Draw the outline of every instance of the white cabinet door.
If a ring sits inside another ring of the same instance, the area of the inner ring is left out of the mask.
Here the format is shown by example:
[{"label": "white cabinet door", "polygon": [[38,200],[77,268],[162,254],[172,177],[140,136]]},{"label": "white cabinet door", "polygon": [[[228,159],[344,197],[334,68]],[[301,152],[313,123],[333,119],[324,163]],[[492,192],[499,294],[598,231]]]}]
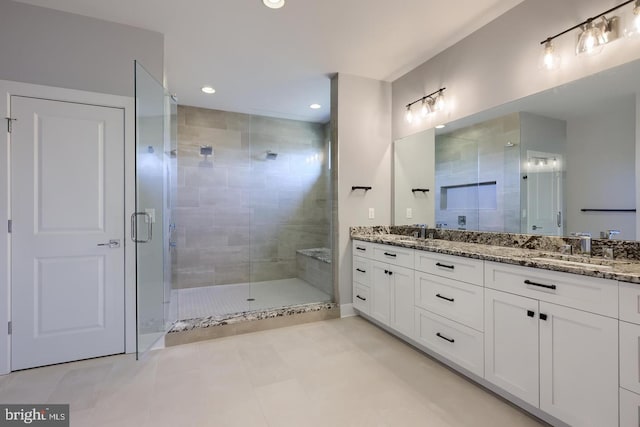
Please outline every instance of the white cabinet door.
[{"label": "white cabinet door", "polygon": [[414,271],[410,269],[396,266],[389,266],[389,270],[391,299],[391,311],[390,326],[405,335],[412,338],[414,329]]},{"label": "white cabinet door", "polygon": [[640,394],[640,325],[637,325],[621,321],[619,324],[619,333],[620,341],[619,345],[620,351],[620,386],[626,389],[634,392]]},{"label": "white cabinet door", "polygon": [[485,289],[485,379],[536,407],[539,405],[539,338],[538,301],[533,299],[493,290]]},{"label": "white cabinet door", "polygon": [[636,427],[640,426],[640,395],[631,392],[621,388],[620,391],[620,427]]},{"label": "white cabinet door", "polygon": [[540,409],[571,425],[597,427],[618,425],[618,320],[548,303],[540,302]]},{"label": "white cabinet door", "polygon": [[372,261],[371,265],[372,271],[372,278],[370,314],[374,318],[380,321],[386,325],[389,325],[390,317],[390,288],[389,269],[387,263]]}]

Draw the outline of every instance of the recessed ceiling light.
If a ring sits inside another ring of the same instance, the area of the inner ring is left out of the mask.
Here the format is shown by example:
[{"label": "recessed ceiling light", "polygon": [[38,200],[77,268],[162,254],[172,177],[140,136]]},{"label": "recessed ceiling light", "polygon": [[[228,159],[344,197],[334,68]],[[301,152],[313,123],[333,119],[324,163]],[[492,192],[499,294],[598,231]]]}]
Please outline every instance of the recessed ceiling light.
[{"label": "recessed ceiling light", "polygon": [[264,5],[270,8],[274,9],[278,9],[284,6],[285,2],[285,0],[263,0]]},{"label": "recessed ceiling light", "polygon": [[309,106],[312,109],[320,109],[321,107],[321,105],[316,103],[314,103]]},{"label": "recessed ceiling light", "polygon": [[444,124],[440,124],[435,126],[436,129],[440,129],[445,128],[446,125]]},{"label": "recessed ceiling light", "polygon": [[202,92],[206,93],[207,94],[214,94],[216,92],[214,88],[210,86],[205,86],[201,88]]}]

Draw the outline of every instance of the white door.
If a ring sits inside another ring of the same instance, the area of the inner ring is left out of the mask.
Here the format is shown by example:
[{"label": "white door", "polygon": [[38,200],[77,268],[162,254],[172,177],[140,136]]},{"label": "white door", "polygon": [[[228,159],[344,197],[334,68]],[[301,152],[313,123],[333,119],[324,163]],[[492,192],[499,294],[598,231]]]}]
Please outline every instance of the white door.
[{"label": "white door", "polygon": [[410,269],[396,266],[389,266],[390,287],[391,305],[390,326],[408,337],[413,338],[414,324],[414,297],[415,293],[414,288],[414,271]]},{"label": "white door", "polygon": [[527,151],[527,227],[524,232],[530,234],[563,236],[562,190],[563,186],[562,177],[562,156],[558,154]]},{"label": "white door", "polygon": [[538,301],[533,299],[489,289],[485,289],[485,379],[532,405],[537,408],[539,402],[539,348]]},{"label": "white door", "polygon": [[618,320],[540,301],[540,409],[573,426],[598,427],[618,425]]},{"label": "white door", "polygon": [[11,369],[15,370],[124,352],[124,113],[122,109],[31,98],[11,96],[11,115],[15,120],[11,136],[11,216],[13,223],[11,238],[12,264],[11,310],[12,314]]}]

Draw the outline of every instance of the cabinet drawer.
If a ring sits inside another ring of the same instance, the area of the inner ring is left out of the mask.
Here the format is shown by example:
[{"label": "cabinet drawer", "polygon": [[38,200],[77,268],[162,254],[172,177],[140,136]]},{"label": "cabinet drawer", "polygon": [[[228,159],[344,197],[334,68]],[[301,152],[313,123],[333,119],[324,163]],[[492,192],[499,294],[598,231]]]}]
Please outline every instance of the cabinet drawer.
[{"label": "cabinet drawer", "polygon": [[640,324],[640,284],[636,284],[621,282],[619,284],[619,297],[620,319],[629,322]]},{"label": "cabinet drawer", "polygon": [[415,337],[416,341],[460,366],[483,378],[484,370],[483,334],[477,331],[422,309],[415,307]]},{"label": "cabinet drawer", "polygon": [[483,320],[483,298],[484,288],[477,286],[421,272],[416,272],[415,281],[415,304],[422,308],[480,331],[484,329]]},{"label": "cabinet drawer", "polygon": [[475,259],[415,250],[415,269],[424,272],[465,282],[481,286],[483,285],[484,275],[484,261]]},{"label": "cabinet drawer", "polygon": [[374,244],[373,249],[373,258],[378,261],[384,262],[389,264],[412,269],[414,268],[414,250],[388,245]]},{"label": "cabinet drawer", "polygon": [[626,389],[634,392],[640,394],[640,325],[637,325],[620,321],[619,326],[620,366],[619,370],[620,378],[620,386]]},{"label": "cabinet drawer", "polygon": [[360,311],[365,314],[370,314],[370,306],[369,287],[354,283],[353,290],[353,304],[354,308]]},{"label": "cabinet drawer", "polygon": [[631,392],[621,388],[620,391],[619,409],[620,417],[620,427],[635,427],[640,426],[640,395]]},{"label": "cabinet drawer", "polygon": [[355,256],[353,258],[353,281],[367,286],[371,286],[371,261],[367,259]]},{"label": "cabinet drawer", "polygon": [[615,281],[573,274],[490,262],[485,262],[485,286],[491,288],[525,296],[565,306],[579,309],[616,318],[618,317],[618,283]]},{"label": "cabinet drawer", "polygon": [[373,257],[372,251],[373,243],[356,240],[352,240],[352,252],[354,256],[359,256],[369,258]]}]

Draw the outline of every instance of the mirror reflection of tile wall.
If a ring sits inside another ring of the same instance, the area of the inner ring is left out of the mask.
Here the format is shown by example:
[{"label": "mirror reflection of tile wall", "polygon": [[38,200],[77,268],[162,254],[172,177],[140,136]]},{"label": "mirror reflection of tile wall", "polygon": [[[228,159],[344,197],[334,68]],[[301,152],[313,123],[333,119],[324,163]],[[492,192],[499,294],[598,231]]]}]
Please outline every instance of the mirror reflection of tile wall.
[{"label": "mirror reflection of tile wall", "polygon": [[436,225],[444,228],[474,230],[514,232],[520,232],[520,121],[519,114],[515,113],[468,127],[443,135],[436,136],[435,151],[435,165],[436,187],[435,203],[436,211]]}]

